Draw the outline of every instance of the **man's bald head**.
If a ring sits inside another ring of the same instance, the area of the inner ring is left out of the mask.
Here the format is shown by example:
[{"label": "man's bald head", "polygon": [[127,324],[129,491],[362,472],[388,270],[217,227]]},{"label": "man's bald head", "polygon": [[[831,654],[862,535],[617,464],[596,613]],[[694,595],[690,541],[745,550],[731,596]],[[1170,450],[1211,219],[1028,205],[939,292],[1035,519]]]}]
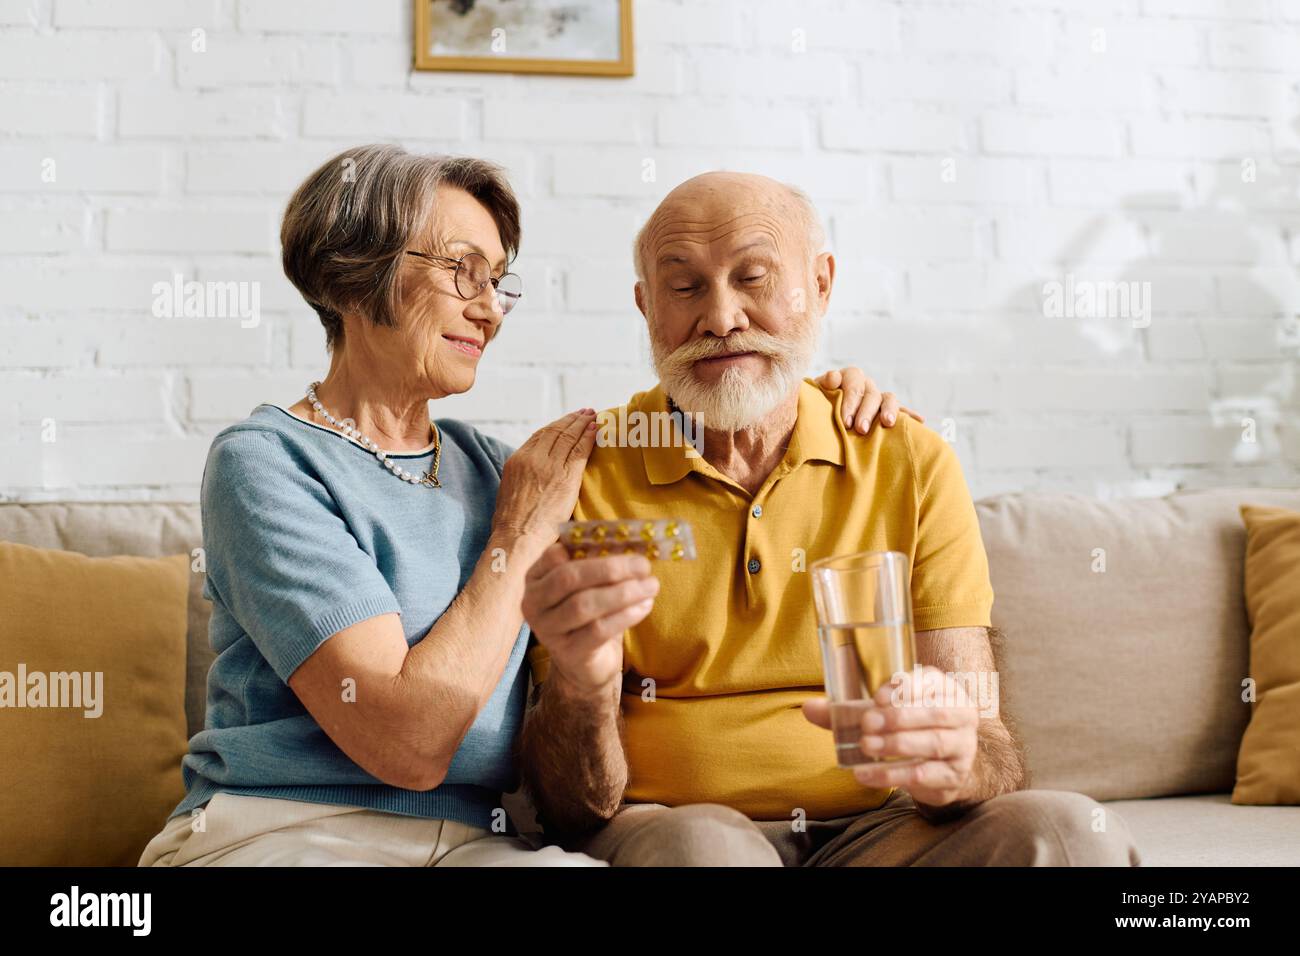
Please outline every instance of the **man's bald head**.
[{"label": "man's bald head", "polygon": [[707,230],[710,225],[730,222],[749,214],[757,214],[781,225],[792,240],[805,243],[810,260],[824,249],[825,234],[816,210],[808,196],[799,188],[759,174],[718,171],[693,176],[669,192],[636,235],[633,246],[634,265],[638,279],[646,280],[651,247],[677,236]]}]

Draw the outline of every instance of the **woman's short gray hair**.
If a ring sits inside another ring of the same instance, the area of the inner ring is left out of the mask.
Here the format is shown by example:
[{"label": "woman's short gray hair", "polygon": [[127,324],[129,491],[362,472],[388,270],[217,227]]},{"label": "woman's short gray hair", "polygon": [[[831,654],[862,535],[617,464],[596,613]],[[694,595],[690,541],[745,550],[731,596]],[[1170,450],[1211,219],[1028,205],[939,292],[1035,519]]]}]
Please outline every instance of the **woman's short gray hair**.
[{"label": "woman's short gray hair", "polygon": [[327,348],[333,349],[343,336],[342,313],[356,311],[382,326],[396,326],[401,303],[398,277],[405,250],[429,229],[435,209],[435,191],[441,186],[462,189],[480,202],[492,216],[508,259],[517,253],[521,237],[519,204],[500,165],[476,158],[413,154],[396,145],[375,144],[349,148],[324,163],[303,182],[288,203],[281,226],[282,266],[289,279],[318,314],[325,329]]}]

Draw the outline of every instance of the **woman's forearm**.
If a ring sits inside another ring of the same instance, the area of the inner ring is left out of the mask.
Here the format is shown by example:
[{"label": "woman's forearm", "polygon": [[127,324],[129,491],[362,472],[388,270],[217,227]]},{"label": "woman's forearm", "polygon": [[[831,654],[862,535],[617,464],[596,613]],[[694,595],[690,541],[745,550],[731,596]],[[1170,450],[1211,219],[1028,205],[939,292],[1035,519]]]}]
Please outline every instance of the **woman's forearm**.
[{"label": "woman's forearm", "polygon": [[523,619],[520,607],[526,570],[548,544],[532,537],[493,532],[465,587],[419,643],[410,649],[393,684],[399,712],[405,715],[404,729],[420,754],[445,770],[471,725],[496,688],[514,648]]}]

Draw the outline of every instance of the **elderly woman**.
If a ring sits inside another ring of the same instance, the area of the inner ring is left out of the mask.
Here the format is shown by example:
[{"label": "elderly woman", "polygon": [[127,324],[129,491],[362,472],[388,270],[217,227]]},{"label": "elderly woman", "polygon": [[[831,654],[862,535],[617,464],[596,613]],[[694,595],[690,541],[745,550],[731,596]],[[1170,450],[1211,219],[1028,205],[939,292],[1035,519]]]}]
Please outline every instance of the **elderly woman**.
[{"label": "elderly woman", "polygon": [[[201,499],[214,662],[209,675],[206,727],[192,739],[182,767],[187,794],[141,857],[140,865],[604,865],[553,846],[535,850],[515,834],[500,798],[518,784],[511,751],[525,707],[527,630],[520,609],[525,572],[555,538],[558,523],[569,518],[596,429],[593,409],[573,411],[532,435],[517,451],[459,421],[430,418],[428,402],[471,389],[480,358],[521,296],[520,280],[506,270],[521,241],[518,203],[498,167],[478,159],[418,156],[392,145],[350,149],[317,169],[290,199],[281,231],[284,271],[321,318],[332,361],[327,375],[292,406],[264,404],[214,438],[203,477]],[[847,369],[845,407],[865,431],[878,410],[890,420],[898,407]],[[838,371],[821,380],[830,388],[841,383]]]}]

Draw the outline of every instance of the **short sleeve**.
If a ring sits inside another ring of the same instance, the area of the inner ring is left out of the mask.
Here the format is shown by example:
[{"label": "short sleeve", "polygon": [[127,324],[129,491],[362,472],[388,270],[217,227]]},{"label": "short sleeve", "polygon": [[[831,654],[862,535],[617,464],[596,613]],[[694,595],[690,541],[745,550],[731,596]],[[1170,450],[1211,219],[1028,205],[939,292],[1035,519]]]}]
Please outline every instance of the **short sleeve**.
[{"label": "short sleeve", "polygon": [[516,451],[512,446],[463,422],[452,420],[440,419],[436,423],[441,431],[455,434],[464,441],[471,441],[481,449],[492,463],[498,475],[502,473],[506,460]]},{"label": "short sleeve", "polygon": [[506,461],[515,451],[513,447],[498,439],[480,432],[481,440],[497,467],[498,473],[502,470]]},{"label": "short sleeve", "polygon": [[202,486],[202,522],[208,581],[214,600],[219,600],[284,682],[330,636],[369,617],[401,610],[395,596],[371,556],[360,547],[322,482],[302,467],[282,437],[273,431],[246,429],[218,435],[208,455]]},{"label": "short sleeve", "polygon": [[917,490],[918,524],[911,584],[915,630],[931,630],[943,628],[991,626],[993,592],[977,515],[955,451],[934,432],[901,416],[899,422],[906,422]]}]

